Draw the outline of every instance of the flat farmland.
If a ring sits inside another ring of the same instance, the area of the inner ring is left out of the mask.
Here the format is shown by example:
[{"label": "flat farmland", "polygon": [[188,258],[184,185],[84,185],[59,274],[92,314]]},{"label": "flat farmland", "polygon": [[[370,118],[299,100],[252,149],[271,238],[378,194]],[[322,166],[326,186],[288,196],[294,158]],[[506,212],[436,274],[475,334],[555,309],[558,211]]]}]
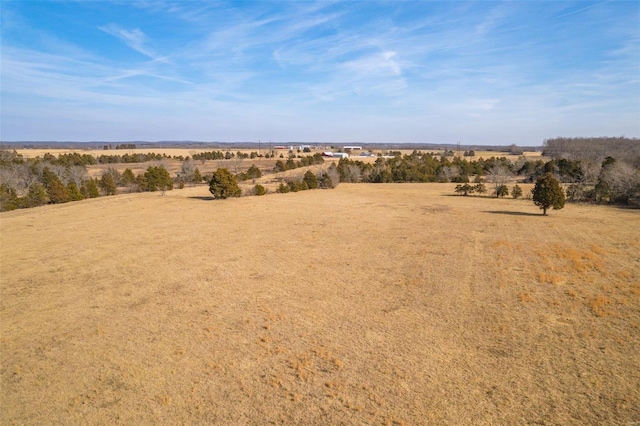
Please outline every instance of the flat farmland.
[{"label": "flat farmland", "polygon": [[158,193],[127,194],[0,213],[1,333],[1,424],[452,424],[627,424],[640,421],[640,216],[638,211],[572,204],[543,218],[531,201],[452,196],[455,184],[341,184],[339,188],[214,201],[204,186]]}]

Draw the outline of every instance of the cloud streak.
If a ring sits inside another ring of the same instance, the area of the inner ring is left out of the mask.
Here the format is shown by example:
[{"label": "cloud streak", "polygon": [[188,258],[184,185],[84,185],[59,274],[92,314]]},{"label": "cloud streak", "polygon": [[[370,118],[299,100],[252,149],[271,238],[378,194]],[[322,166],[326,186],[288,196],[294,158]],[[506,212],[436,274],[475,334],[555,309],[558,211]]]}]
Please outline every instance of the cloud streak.
[{"label": "cloud streak", "polygon": [[129,47],[135,51],[156,61],[165,62],[167,59],[156,54],[153,49],[146,46],[148,42],[148,38],[138,27],[131,30],[127,30],[122,28],[116,24],[111,23],[105,26],[97,27],[101,30],[117,38]]}]

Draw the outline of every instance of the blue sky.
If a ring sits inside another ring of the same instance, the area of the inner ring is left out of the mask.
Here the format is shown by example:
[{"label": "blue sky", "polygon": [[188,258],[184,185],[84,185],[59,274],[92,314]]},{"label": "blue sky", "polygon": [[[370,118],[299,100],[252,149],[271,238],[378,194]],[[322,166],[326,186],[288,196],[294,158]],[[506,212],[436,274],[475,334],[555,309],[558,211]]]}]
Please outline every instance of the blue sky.
[{"label": "blue sky", "polygon": [[615,136],[640,137],[640,2],[501,2],[479,1],[474,2],[264,1],[227,2],[191,1],[1,1],[1,140],[120,141],[200,140],[207,141],[389,142],[541,145],[544,139],[560,136]]}]

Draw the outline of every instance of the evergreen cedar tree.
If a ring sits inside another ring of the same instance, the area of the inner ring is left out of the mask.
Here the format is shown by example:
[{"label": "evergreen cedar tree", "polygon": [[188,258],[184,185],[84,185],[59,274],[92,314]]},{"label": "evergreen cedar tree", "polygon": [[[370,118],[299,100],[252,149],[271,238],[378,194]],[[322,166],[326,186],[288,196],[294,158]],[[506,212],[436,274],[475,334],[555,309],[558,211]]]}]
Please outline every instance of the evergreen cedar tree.
[{"label": "evergreen cedar tree", "polygon": [[522,196],[522,190],[519,185],[516,184],[512,189],[512,197],[517,199],[518,198]]},{"label": "evergreen cedar tree", "polygon": [[225,199],[229,197],[238,197],[241,195],[241,191],[237,183],[235,176],[225,168],[220,168],[215,171],[209,183],[209,190],[215,199]]},{"label": "evergreen cedar tree", "polygon": [[254,194],[257,196],[261,196],[266,194],[266,190],[263,185],[257,184],[256,184],[254,188]]},{"label": "evergreen cedar tree", "polygon": [[317,189],[319,185],[318,180],[315,174],[309,170],[305,173],[303,180],[307,185],[308,189]]},{"label": "evergreen cedar tree", "polygon": [[115,195],[117,191],[117,186],[113,177],[110,173],[105,173],[102,177],[100,181],[100,185],[106,195]]},{"label": "evergreen cedar tree", "polygon": [[563,208],[565,204],[565,194],[557,179],[555,179],[551,173],[548,173],[537,179],[535,186],[532,190],[533,200],[535,205],[540,207],[543,211],[543,215],[547,216],[547,211],[551,206],[555,211]]},{"label": "evergreen cedar tree", "polygon": [[67,189],[55,174],[51,172],[49,168],[45,167],[43,170],[43,175],[42,180],[48,196],[50,202],[55,204],[60,203],[64,203],[70,201],[69,195]]},{"label": "evergreen cedar tree", "polygon": [[147,171],[145,172],[144,177],[146,180],[146,190],[151,191],[164,191],[173,189],[173,182],[169,173],[167,170],[160,166],[161,167],[148,167]]}]

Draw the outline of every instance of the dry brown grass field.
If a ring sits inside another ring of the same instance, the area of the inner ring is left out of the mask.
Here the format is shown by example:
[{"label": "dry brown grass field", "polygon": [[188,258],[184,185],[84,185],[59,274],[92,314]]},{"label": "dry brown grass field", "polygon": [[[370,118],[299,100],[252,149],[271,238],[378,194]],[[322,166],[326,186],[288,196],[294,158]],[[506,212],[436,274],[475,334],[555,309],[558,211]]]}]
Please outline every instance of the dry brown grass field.
[{"label": "dry brown grass field", "polygon": [[455,184],[342,184],[336,189],[212,201],[205,185],[167,192],[119,195],[0,214],[1,316],[0,412],[2,424],[371,424],[376,425],[449,424],[636,424],[640,419],[640,213],[600,206],[570,205],[543,218],[531,201],[452,196]]}]

